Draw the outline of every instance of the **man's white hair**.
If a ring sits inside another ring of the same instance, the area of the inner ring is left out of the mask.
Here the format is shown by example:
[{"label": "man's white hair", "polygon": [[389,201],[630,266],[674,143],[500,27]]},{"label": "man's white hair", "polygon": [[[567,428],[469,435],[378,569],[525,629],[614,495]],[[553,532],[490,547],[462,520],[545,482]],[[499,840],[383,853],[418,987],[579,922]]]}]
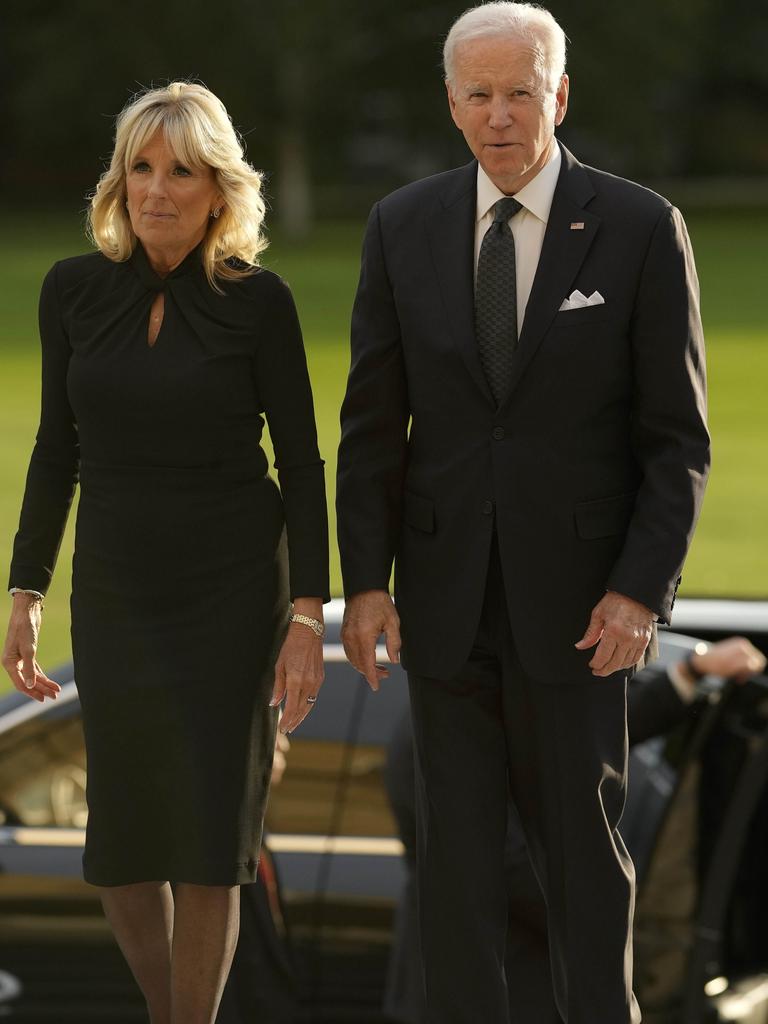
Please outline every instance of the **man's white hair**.
[{"label": "man's white hair", "polygon": [[449,32],[443,48],[443,61],[445,77],[450,85],[454,84],[456,49],[474,39],[501,36],[510,36],[531,45],[536,53],[536,68],[546,92],[554,94],[565,71],[566,55],[566,37],[561,27],[549,11],[534,4],[497,0],[468,9],[454,23]]}]

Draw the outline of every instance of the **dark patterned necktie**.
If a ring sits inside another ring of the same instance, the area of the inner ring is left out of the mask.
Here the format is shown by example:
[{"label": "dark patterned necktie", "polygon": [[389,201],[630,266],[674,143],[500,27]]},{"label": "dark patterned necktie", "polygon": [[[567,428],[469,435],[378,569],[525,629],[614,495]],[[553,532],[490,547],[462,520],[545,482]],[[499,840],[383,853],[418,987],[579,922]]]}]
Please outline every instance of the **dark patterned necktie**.
[{"label": "dark patterned necktie", "polygon": [[497,201],[494,206],[494,220],[483,238],[479,255],[475,291],[475,328],[481,363],[496,403],[500,405],[507,392],[518,335],[517,328],[516,264],[514,239],[507,221],[523,207],[515,198],[508,197]]}]

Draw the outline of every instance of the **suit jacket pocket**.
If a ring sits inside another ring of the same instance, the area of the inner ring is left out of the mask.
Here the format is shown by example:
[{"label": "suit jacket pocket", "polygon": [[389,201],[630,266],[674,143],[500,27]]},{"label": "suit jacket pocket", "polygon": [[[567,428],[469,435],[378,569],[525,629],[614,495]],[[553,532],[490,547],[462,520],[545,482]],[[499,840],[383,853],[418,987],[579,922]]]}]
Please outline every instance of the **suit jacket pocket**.
[{"label": "suit jacket pocket", "polygon": [[605,302],[596,305],[558,311],[552,321],[552,327],[567,327],[591,324],[611,318],[611,312],[609,307]]},{"label": "suit jacket pocket", "polygon": [[404,521],[416,529],[429,533],[435,532],[435,525],[434,504],[431,499],[425,498],[405,490],[403,514]]},{"label": "suit jacket pocket", "polygon": [[574,515],[576,531],[579,537],[587,540],[613,536],[623,534],[626,530],[633,513],[637,492],[633,491],[617,495],[577,503],[574,508]]}]

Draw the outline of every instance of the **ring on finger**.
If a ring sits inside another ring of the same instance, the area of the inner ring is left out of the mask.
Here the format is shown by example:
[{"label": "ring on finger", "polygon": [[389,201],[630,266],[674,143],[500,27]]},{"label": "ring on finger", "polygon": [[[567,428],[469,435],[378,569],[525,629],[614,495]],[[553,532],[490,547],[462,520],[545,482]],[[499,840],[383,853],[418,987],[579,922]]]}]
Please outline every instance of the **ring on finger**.
[{"label": "ring on finger", "polygon": [[317,695],[308,695],[306,698],[306,702],[309,704],[313,704],[317,702]]}]

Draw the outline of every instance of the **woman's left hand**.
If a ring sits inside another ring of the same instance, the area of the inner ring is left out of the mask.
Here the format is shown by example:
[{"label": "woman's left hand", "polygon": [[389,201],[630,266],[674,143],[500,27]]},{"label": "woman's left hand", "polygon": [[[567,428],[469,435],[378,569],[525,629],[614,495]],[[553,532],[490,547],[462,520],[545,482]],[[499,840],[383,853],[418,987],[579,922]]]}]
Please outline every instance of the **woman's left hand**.
[{"label": "woman's left hand", "polygon": [[276,707],[285,697],[285,703],[280,723],[280,731],[286,734],[294,731],[312,708],[314,701],[308,701],[308,697],[316,697],[324,679],[323,648],[323,638],[317,636],[311,628],[304,624],[291,622],[275,666],[275,682],[271,705]]}]

